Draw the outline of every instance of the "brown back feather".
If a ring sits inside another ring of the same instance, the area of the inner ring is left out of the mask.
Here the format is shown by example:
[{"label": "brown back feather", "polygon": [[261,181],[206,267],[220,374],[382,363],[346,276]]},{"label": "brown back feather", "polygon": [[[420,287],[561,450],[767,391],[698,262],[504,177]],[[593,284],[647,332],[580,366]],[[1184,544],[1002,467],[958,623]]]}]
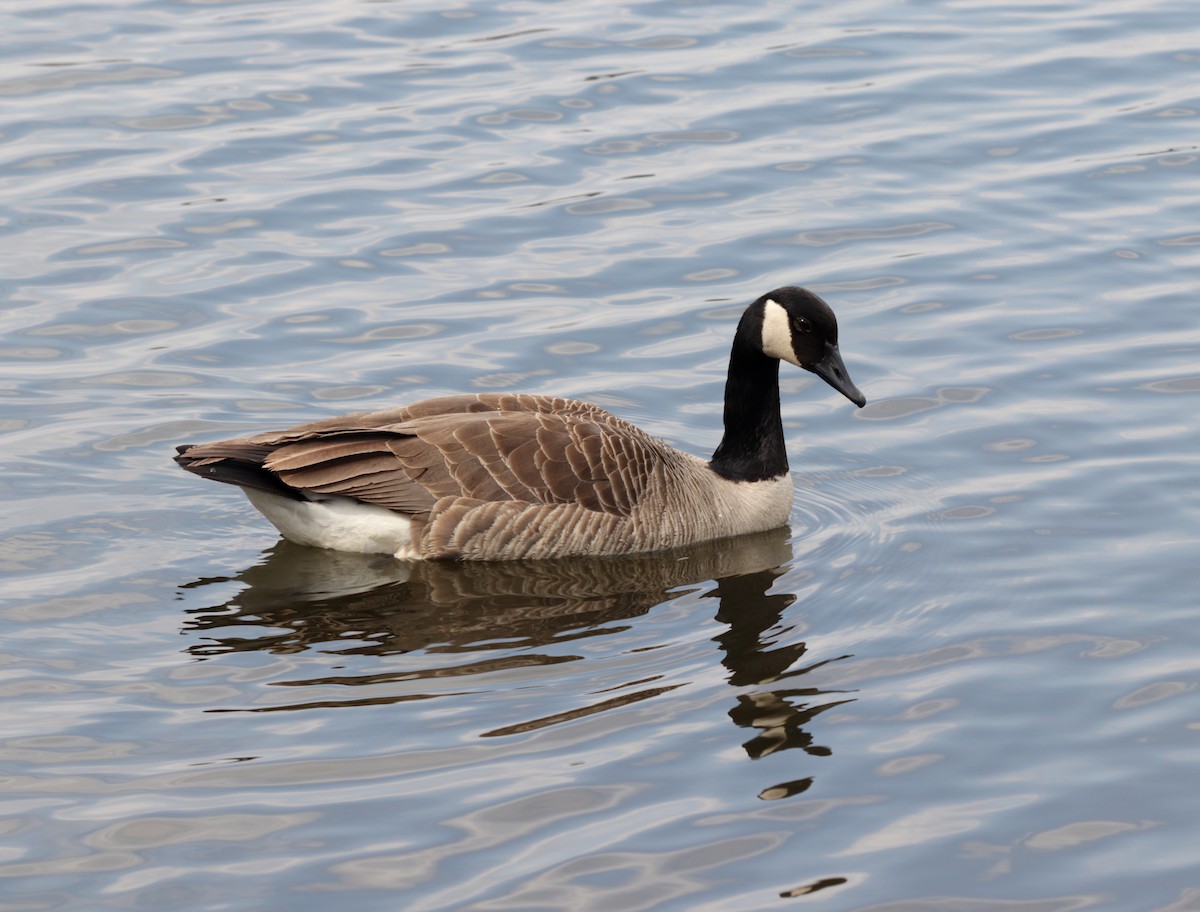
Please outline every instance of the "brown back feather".
[{"label": "brown back feather", "polygon": [[413,515],[428,514],[440,498],[464,498],[473,503],[579,504],[586,510],[618,516],[628,516],[653,474],[681,457],[670,448],[597,406],[572,400],[517,394],[479,394],[427,400],[397,409],[327,419],[256,437],[189,448],[181,458],[199,466],[232,458],[240,463],[237,478],[210,471],[209,477],[239,483],[251,468],[293,489],[339,494]]}]

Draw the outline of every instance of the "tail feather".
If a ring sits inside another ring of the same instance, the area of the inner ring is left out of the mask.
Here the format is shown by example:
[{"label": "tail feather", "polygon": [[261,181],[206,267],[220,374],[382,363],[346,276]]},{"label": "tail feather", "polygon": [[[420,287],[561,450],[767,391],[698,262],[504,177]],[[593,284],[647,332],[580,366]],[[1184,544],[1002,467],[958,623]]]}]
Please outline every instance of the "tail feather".
[{"label": "tail feather", "polygon": [[284,483],[277,474],[263,466],[263,462],[271,451],[270,447],[247,443],[222,442],[215,444],[185,445],[177,446],[177,455],[173,458],[182,468],[200,477],[245,488],[258,490],[302,501],[306,499],[302,493]]}]

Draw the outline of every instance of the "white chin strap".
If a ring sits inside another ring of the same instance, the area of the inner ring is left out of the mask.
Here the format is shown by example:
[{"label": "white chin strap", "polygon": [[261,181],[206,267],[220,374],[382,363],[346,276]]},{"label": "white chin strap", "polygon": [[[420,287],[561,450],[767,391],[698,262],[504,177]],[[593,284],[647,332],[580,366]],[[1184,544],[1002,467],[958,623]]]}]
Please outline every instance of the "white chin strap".
[{"label": "white chin strap", "polygon": [[774,300],[768,299],[764,305],[761,346],[764,354],[800,367],[793,350],[791,327],[787,311]]}]

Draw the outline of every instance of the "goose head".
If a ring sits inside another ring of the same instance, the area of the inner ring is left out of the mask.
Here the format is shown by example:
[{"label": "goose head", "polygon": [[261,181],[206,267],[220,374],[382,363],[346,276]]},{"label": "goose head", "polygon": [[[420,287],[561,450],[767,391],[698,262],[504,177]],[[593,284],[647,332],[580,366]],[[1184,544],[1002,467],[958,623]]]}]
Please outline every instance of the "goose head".
[{"label": "goose head", "polygon": [[804,288],[789,286],[776,289],[759,298],[747,313],[761,317],[760,341],[762,353],[769,357],[784,361],[814,373],[861,409],[867,400],[850,378],[838,347],[838,328],[835,316],[831,309],[820,297]]}]

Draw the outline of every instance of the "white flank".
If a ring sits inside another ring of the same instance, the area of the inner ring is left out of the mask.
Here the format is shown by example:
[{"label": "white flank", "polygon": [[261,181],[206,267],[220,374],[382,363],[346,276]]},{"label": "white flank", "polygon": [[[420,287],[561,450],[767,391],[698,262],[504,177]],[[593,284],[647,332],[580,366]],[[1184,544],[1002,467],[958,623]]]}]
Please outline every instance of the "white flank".
[{"label": "white flank", "polygon": [[420,559],[412,548],[411,519],[382,507],[335,495],[320,495],[320,500],[300,501],[245,487],[244,492],[249,500],[277,529],[287,540],[300,544],[339,551],[371,554],[382,553],[391,554],[400,559]]},{"label": "white flank", "polygon": [[762,330],[762,351],[769,356],[799,366],[792,345],[792,335],[788,313],[783,307],[773,300],[769,299],[765,302]]}]

